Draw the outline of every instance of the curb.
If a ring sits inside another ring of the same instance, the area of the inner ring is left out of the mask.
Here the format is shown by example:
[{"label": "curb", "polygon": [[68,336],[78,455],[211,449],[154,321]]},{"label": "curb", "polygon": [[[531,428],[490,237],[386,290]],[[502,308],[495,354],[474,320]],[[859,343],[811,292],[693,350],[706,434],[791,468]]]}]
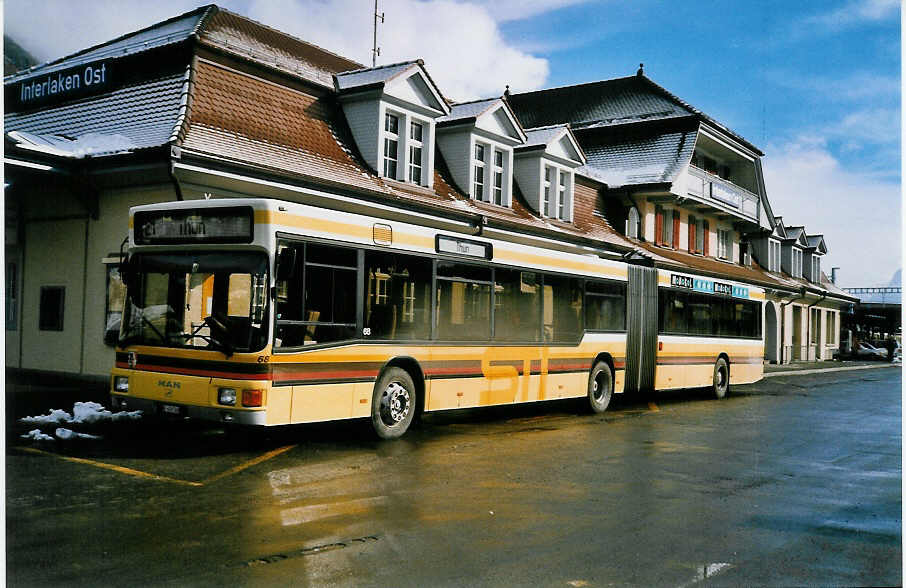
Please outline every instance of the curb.
[{"label": "curb", "polygon": [[792,370],[779,372],[763,373],[764,378],[784,376],[815,374],[845,371],[898,367],[902,368],[902,364],[894,364],[886,363],[879,365],[853,366],[830,368],[823,368],[799,370]]}]

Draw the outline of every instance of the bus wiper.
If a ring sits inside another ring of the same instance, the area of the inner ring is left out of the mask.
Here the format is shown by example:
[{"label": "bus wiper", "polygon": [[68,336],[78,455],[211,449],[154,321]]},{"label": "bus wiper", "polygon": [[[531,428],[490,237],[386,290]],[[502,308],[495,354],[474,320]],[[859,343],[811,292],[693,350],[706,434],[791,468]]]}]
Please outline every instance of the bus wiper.
[{"label": "bus wiper", "polygon": [[219,346],[228,359],[233,353],[233,347],[230,341],[230,334],[227,326],[211,314],[203,319],[203,325],[208,326],[210,334],[208,337],[209,342]]},{"label": "bus wiper", "polygon": [[195,327],[195,328],[191,334],[182,334],[182,337],[187,341],[196,338],[203,339],[210,347],[221,351],[228,357],[232,356],[233,350],[231,346],[218,340],[211,335],[199,334],[199,332],[203,327],[208,326],[209,330],[213,331],[210,325],[206,322],[206,318],[202,323]]}]

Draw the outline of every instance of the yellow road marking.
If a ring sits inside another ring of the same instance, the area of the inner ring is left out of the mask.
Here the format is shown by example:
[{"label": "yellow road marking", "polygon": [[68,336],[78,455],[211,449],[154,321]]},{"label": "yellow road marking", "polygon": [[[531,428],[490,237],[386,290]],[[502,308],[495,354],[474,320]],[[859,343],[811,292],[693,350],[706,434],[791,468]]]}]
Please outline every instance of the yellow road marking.
[{"label": "yellow road marking", "polygon": [[68,462],[83,464],[109,470],[136,477],[151,479],[182,485],[197,487],[202,486],[202,483],[177,479],[114,465],[87,459],[60,455],[55,453],[27,447],[19,447],[20,450],[29,453],[48,456],[52,456]]},{"label": "yellow road marking", "polygon": [[135,477],[155,480],[180,485],[194,487],[201,487],[229,476],[271,459],[296,447],[296,445],[289,445],[271,451],[199,482],[195,481],[183,480],[98,461],[81,458],[66,456],[51,452],[29,447],[15,447],[23,452],[47,456],[55,457],[64,461],[96,467]]},{"label": "yellow road marking", "polygon": [[650,411],[655,412],[659,412],[659,408],[657,406],[654,402],[649,402],[648,405]]},{"label": "yellow road marking", "polygon": [[204,480],[201,484],[205,485],[229,476],[261,463],[288,451],[296,447],[296,445],[290,445],[275,449],[260,456],[215,475]]}]

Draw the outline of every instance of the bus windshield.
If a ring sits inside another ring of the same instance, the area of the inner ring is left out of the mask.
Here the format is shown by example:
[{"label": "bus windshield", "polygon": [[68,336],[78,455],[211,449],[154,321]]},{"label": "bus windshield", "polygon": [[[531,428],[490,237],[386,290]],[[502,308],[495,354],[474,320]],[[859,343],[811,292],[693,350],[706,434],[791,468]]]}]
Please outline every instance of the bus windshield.
[{"label": "bus windshield", "polygon": [[267,306],[267,258],[264,253],[246,252],[172,252],[174,253],[136,254],[130,259],[126,273],[127,290],[119,341],[121,347],[134,344],[212,349],[231,355],[233,351],[254,352],[265,348],[268,335]]}]

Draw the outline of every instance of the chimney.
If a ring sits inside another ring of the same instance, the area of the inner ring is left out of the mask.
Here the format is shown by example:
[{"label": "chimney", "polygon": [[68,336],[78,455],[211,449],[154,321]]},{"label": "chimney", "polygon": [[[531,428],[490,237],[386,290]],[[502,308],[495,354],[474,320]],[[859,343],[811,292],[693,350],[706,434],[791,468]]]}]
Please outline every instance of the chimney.
[{"label": "chimney", "polygon": [[831,275],[830,279],[831,283],[835,284],[836,286],[837,282],[837,276],[838,270],[841,268],[837,267],[833,267],[831,270]]}]

